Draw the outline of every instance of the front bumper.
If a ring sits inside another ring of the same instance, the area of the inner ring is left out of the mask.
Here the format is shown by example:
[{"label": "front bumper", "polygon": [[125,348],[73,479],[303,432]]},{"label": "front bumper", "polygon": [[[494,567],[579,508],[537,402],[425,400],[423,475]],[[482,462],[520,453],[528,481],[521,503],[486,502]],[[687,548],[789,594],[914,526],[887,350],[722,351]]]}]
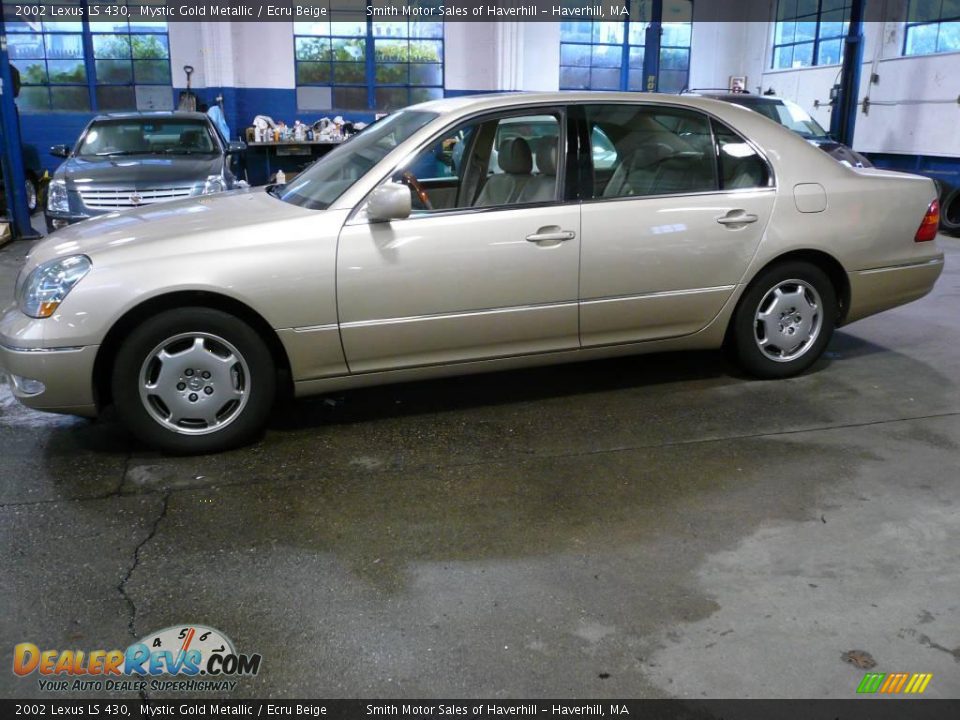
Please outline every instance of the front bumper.
[{"label": "front bumper", "polygon": [[36,328],[31,326],[42,321],[27,318],[14,307],[9,309],[0,320],[0,369],[8,375],[14,396],[26,406],[39,410],[93,417],[97,414],[93,385],[93,368],[99,346],[95,345],[79,347],[35,347]]}]

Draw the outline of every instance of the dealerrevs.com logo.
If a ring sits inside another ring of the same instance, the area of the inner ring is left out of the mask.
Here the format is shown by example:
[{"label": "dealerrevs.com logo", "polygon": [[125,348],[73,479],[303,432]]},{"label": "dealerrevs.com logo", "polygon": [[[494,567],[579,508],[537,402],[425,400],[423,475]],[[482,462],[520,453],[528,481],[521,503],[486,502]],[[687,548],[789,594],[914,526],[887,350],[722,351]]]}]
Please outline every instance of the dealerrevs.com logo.
[{"label": "dealerrevs.com logo", "polygon": [[69,650],[43,649],[27,641],[14,647],[13,672],[20,677],[37,676],[40,691],[87,691],[137,692],[162,690],[185,691],[232,691],[238,683],[237,677],[258,675],[262,655],[237,653],[231,640],[217,629],[193,624],[169,627],[148,635],[123,650]]}]

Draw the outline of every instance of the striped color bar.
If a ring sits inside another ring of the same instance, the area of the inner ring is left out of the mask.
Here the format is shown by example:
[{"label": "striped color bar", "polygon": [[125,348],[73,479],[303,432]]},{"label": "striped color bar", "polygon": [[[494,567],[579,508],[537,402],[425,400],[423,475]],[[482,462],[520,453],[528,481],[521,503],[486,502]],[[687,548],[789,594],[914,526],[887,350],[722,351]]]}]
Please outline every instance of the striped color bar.
[{"label": "striped color bar", "polygon": [[933,676],[931,673],[866,673],[856,691],[858,693],[903,694],[921,694],[925,691]]}]

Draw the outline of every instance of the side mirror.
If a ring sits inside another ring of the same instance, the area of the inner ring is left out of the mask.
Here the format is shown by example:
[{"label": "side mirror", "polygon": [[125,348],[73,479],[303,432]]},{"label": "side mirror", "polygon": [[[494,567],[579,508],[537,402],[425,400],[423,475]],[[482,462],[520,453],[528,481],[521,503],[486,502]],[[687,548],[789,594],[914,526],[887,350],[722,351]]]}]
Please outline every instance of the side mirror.
[{"label": "side mirror", "polygon": [[247,144],[242,141],[232,141],[227,143],[226,154],[234,154],[242,152],[247,149]]},{"label": "side mirror", "polygon": [[366,207],[367,218],[373,222],[388,222],[392,220],[406,219],[412,212],[412,203],[410,189],[405,185],[389,182],[375,189],[371,194]]},{"label": "side mirror", "polygon": [[67,145],[55,145],[50,148],[50,154],[55,157],[65,158],[69,157],[70,153],[70,147]]}]

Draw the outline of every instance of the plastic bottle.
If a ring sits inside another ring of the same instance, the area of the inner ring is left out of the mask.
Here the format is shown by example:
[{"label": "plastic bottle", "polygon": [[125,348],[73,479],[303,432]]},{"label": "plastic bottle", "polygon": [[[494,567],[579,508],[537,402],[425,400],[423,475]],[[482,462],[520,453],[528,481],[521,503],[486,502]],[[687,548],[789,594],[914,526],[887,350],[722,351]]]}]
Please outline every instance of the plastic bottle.
[{"label": "plastic bottle", "polygon": [[279,169],[276,174],[276,184],[282,185],[286,183],[286,179],[284,171],[281,169]]}]

